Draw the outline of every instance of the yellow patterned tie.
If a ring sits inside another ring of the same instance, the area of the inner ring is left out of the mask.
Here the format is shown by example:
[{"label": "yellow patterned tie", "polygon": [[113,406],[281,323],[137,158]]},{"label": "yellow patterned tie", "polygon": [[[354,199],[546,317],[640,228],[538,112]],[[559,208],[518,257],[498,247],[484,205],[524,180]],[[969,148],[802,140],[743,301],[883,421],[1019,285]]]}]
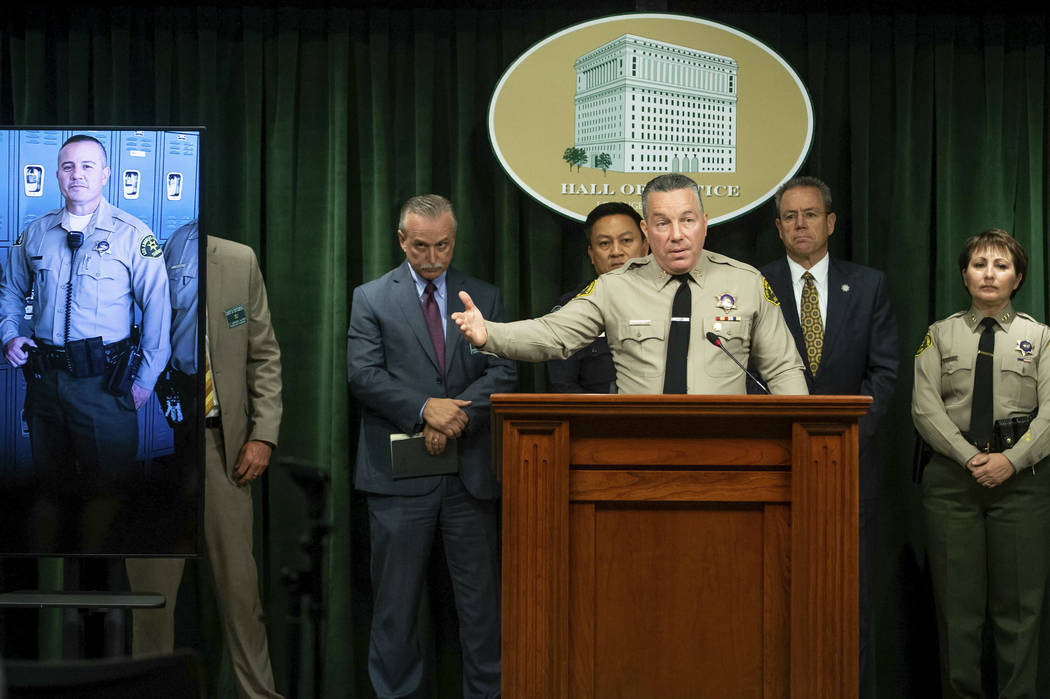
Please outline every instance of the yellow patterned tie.
[{"label": "yellow patterned tie", "polygon": [[215,406],[215,400],[212,377],[212,373],[210,367],[210,358],[207,351],[205,354],[206,365],[205,386],[205,416],[208,416],[213,410]]},{"label": "yellow patterned tie", "polygon": [[806,350],[807,360],[811,373],[814,377],[818,370],[823,348],[823,327],[820,312],[818,296],[813,277],[809,272],[805,272],[802,277],[805,281],[801,297],[801,323]]}]

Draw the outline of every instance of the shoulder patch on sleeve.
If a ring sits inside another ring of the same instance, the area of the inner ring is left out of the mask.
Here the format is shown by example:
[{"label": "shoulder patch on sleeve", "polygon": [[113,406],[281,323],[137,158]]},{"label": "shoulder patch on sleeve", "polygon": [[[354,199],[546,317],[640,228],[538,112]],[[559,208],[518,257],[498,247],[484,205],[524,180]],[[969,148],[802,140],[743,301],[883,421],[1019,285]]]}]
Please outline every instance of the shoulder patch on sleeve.
[{"label": "shoulder patch on sleeve", "polygon": [[763,277],[762,277],[764,296],[767,301],[776,306],[780,306],[780,303],[768,281]]},{"label": "shoulder patch on sleeve", "polygon": [[595,287],[597,280],[594,280],[579,292],[574,298],[578,298],[582,297],[587,296],[592,293]]},{"label": "shoulder patch on sleeve", "polygon": [[932,338],[931,334],[927,332],[923,340],[915,353],[916,358],[920,355],[928,348],[932,345]]},{"label": "shoulder patch on sleeve", "polygon": [[162,250],[153,234],[150,234],[141,239],[139,251],[141,256],[145,258],[157,258],[162,256]]}]

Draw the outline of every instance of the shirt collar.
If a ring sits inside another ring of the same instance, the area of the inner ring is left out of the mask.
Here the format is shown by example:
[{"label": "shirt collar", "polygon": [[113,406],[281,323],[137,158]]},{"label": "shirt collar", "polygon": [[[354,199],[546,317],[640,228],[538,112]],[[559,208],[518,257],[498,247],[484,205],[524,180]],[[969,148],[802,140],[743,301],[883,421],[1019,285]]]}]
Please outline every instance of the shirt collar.
[{"label": "shirt collar", "polygon": [[[1012,308],[1012,303],[1008,302],[1007,305],[994,316],[999,326],[1006,330],[1009,328],[1011,322],[1016,316],[1016,311]],[[984,314],[971,306],[964,318],[971,331],[976,331],[984,317]]]},{"label": "shirt collar", "polygon": [[[85,232],[90,229],[96,231],[113,231],[113,208],[108,202],[105,197],[101,198],[98,207],[89,215],[91,216],[90,223],[85,228]],[[69,223],[71,214],[64,206],[59,212],[59,223],[61,227],[68,231],[72,230]]]},{"label": "shirt collar", "polygon": [[[641,258],[649,260],[649,264],[654,271],[655,283],[657,288],[661,289],[674,280],[677,276],[671,274],[662,268],[655,260],[650,252],[649,258]],[[704,275],[704,269],[707,258],[705,251],[701,251],[696,263],[693,268],[684,273],[688,275],[698,286],[703,287]]]},{"label": "shirt collar", "polygon": [[826,252],[823,258],[807,270],[788,256],[786,258],[790,273],[793,285],[798,285],[804,273],[808,271],[814,279],[815,283],[822,286],[826,284],[829,270],[829,256]]}]

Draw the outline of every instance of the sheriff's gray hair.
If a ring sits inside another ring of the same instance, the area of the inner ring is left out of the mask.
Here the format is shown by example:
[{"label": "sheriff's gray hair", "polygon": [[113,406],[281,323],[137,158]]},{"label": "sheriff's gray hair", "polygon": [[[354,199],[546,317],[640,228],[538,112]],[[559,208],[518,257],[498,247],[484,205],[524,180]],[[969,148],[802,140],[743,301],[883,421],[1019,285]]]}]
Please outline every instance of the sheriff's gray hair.
[{"label": "sheriff's gray hair", "polygon": [[690,178],[679,173],[671,173],[658,176],[647,183],[642,193],[642,208],[643,216],[648,222],[648,199],[650,194],[654,192],[669,192],[688,189],[694,192],[700,205],[700,212],[705,211],[697,183]]}]

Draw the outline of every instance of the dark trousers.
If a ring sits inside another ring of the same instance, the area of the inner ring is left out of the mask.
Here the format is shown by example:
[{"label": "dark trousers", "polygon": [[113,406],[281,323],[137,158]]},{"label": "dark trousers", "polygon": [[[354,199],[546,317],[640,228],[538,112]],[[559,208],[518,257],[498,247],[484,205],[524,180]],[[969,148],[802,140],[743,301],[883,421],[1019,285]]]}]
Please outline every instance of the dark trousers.
[{"label": "dark trousers", "polygon": [[876,695],[876,659],[872,625],[875,599],[874,590],[877,573],[876,565],[877,545],[877,499],[860,498],[859,506],[859,652],[860,699],[873,699]]},{"label": "dark trousers", "polygon": [[29,428],[37,491],[32,530],[43,550],[95,552],[102,552],[123,545],[114,539],[120,528],[110,527],[119,516],[122,501],[135,490],[137,479],[138,417],[131,395],[117,397],[106,391],[106,376],[75,378],[62,369],[50,369],[28,381],[25,414]]},{"label": "dark trousers", "polygon": [[924,472],[922,487],[931,576],[937,610],[943,697],[981,697],[982,632],[988,619],[996,649],[1000,699],[1036,698],[1036,678],[1039,654],[1038,645],[1047,579],[1050,532],[1050,464],[1044,461],[1035,472],[1025,468],[994,489],[979,485],[966,468],[940,455],[935,455]]},{"label": "dark trousers", "polygon": [[458,476],[444,476],[436,489],[423,496],[368,495],[372,553],[371,564],[374,604],[368,659],[369,676],[379,699],[425,696],[424,660],[418,635],[417,620],[434,535],[440,530],[454,591],[463,661],[463,697],[480,699],[500,696],[500,586],[496,513],[497,501],[477,500],[466,491]]}]

